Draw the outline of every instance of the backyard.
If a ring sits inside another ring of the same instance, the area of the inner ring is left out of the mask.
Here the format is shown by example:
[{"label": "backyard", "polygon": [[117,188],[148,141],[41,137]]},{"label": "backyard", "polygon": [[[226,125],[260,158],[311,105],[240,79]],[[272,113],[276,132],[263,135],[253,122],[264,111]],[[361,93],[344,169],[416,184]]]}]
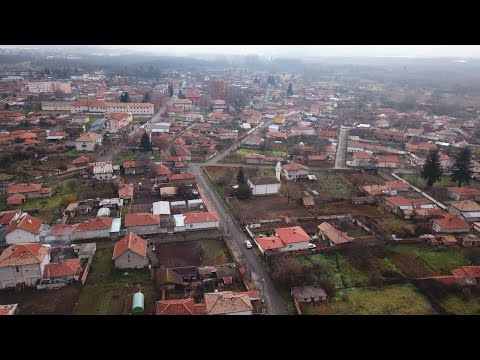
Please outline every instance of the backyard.
[{"label": "backyard", "polygon": [[244,162],[245,156],[248,154],[252,153],[264,155],[270,157],[280,157],[285,158],[288,153],[287,151],[283,151],[265,150],[245,148],[240,147],[234,152],[225,157],[222,162],[228,163],[235,162]]},{"label": "backyard", "polygon": [[142,314],[152,314],[154,311],[155,300],[156,300],[154,288],[150,273],[148,269],[135,269],[119,270],[115,269],[112,259],[113,248],[106,248],[97,250],[85,285],[82,287],[78,301],[73,310],[73,314],[78,315],[128,315],[131,311],[132,298],[134,293],[141,290],[145,297],[145,310]]}]

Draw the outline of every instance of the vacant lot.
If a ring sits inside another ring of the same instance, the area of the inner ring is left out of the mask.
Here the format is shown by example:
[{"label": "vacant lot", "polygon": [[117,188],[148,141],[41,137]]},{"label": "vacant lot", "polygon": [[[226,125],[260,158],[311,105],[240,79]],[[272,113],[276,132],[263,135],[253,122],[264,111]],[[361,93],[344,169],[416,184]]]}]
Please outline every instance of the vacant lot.
[{"label": "vacant lot", "polygon": [[210,265],[226,263],[232,261],[225,245],[221,240],[202,240],[200,241],[194,241],[156,245],[155,248],[155,253],[159,261],[159,265],[164,265],[167,267],[192,266]]},{"label": "vacant lot", "polygon": [[14,290],[4,290],[0,291],[0,304],[9,304],[18,303],[21,315],[67,315],[71,314],[79,295],[81,289],[81,285],[73,285],[67,287],[55,290],[38,290],[35,288],[27,288],[22,291],[16,293]]},{"label": "vacant lot", "polygon": [[472,295],[467,299],[463,299],[460,295],[456,294],[449,294],[440,301],[442,307],[449,313],[457,315],[480,315],[480,297]]},{"label": "vacant lot", "polygon": [[124,162],[133,160],[134,161],[138,161],[145,157],[145,156],[149,158],[153,161],[160,161],[161,157],[161,155],[159,151],[155,151],[151,152],[143,153],[139,151],[126,150],[121,152],[112,160],[113,165],[122,165],[123,163]]},{"label": "vacant lot", "polygon": [[425,315],[434,314],[435,312],[426,298],[411,284],[393,285],[380,288],[365,287],[361,288],[353,288],[342,291],[329,303],[301,304],[302,311],[307,315],[347,314],[364,315]]},{"label": "vacant lot", "polygon": [[299,218],[310,217],[311,215],[303,206],[292,200],[288,202],[287,198],[280,195],[272,195],[274,196],[258,197],[253,197],[248,200],[239,200],[235,198],[229,199],[230,203],[242,220],[255,219],[272,219],[279,218],[287,214],[291,218]]},{"label": "vacant lot", "polygon": [[142,314],[151,314],[154,310],[154,303],[156,299],[152,280],[148,269],[122,270],[115,269],[114,264],[112,260],[113,248],[106,248],[97,250],[91,269],[86,282],[81,290],[79,298],[73,313],[77,315],[127,315],[131,312],[132,298],[134,293],[141,289],[145,296],[145,310]]},{"label": "vacant lot", "polygon": [[269,150],[265,150],[245,148],[241,147],[234,152],[225,157],[222,162],[228,163],[233,162],[243,162],[246,155],[251,153],[260,154],[271,157],[280,157],[285,158],[288,152],[287,151]]}]

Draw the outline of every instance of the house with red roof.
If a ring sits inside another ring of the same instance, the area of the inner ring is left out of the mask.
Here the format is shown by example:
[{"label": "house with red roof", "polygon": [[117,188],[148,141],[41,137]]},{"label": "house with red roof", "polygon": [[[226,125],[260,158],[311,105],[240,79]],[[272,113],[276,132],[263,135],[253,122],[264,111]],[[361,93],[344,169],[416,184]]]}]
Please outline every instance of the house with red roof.
[{"label": "house with red roof", "polygon": [[7,198],[7,205],[12,206],[17,206],[22,204],[26,199],[27,198],[23,195],[18,193],[11,195]]},{"label": "house with red roof", "polygon": [[122,164],[126,176],[127,175],[144,174],[146,170],[146,166],[142,163],[131,160],[132,161],[127,161]]},{"label": "house with red roof", "polygon": [[206,315],[253,315],[253,306],[251,302],[249,294],[246,292],[242,292],[238,293],[230,291],[221,291],[223,292],[204,293],[205,311]]},{"label": "house with red roof", "polygon": [[22,215],[22,211],[20,210],[15,210],[13,211],[5,212],[0,218],[0,229],[3,228],[7,227],[11,222],[16,220]]},{"label": "house with red roof", "polygon": [[377,167],[382,168],[397,168],[398,166],[398,158],[395,156],[383,155],[380,155],[376,156],[377,163]]},{"label": "house with red roof", "polygon": [[50,263],[45,266],[43,275],[43,279],[53,283],[63,283],[67,284],[78,280],[82,271],[81,262],[80,258],[74,258],[72,259],[65,259],[60,261],[56,263]]},{"label": "house with red roof", "polygon": [[143,235],[148,234],[156,234],[160,232],[160,215],[154,215],[151,213],[131,213],[126,215],[125,220],[125,226],[130,234],[130,232]]},{"label": "house with red roof", "polygon": [[470,231],[470,225],[462,219],[451,213],[446,213],[443,218],[437,219],[432,220],[432,227],[433,231],[437,232],[446,233],[465,233]]},{"label": "house with red roof", "polygon": [[471,200],[480,201],[480,190],[478,189],[473,189],[461,187],[448,187],[447,190],[447,195],[452,198],[458,201],[461,200]]},{"label": "house with red roof", "polygon": [[286,164],[282,165],[282,171],[284,176],[289,180],[296,180],[302,175],[308,175],[310,169],[306,166],[300,164],[294,163],[288,163],[290,164]]},{"label": "house with red roof", "polygon": [[124,187],[118,189],[118,197],[123,200],[124,205],[128,205],[133,201],[134,193],[134,186],[130,184],[126,185],[122,186]]},{"label": "house with red roof", "polygon": [[87,133],[77,138],[75,141],[76,150],[79,151],[94,151],[97,144],[101,146],[102,140],[102,136],[98,134],[90,132]]},{"label": "house with red roof", "polygon": [[181,174],[171,174],[169,177],[169,182],[173,185],[177,186],[182,184],[191,185],[195,185],[196,183],[196,178],[195,174],[191,173],[183,173]]},{"label": "house with red roof", "polygon": [[193,298],[188,298],[186,299],[179,299],[165,300],[161,300],[156,303],[156,315],[205,315],[205,303],[195,303]]},{"label": "house with red roof", "polygon": [[14,194],[22,194],[26,199],[37,198],[50,197],[53,192],[51,188],[43,188],[41,184],[32,184],[20,183],[18,184],[10,185],[7,190],[8,195],[10,196]]},{"label": "house with red roof", "polygon": [[74,231],[73,235],[72,240],[88,239],[105,238],[109,238],[112,227],[113,222],[113,218],[107,217],[101,217],[82,223],[78,224]]},{"label": "house with red roof", "polygon": [[219,228],[220,224],[220,218],[216,212],[191,212],[183,214],[184,220],[185,230],[198,230]]},{"label": "house with red roof", "polygon": [[362,151],[359,152],[355,152],[353,156],[355,156],[354,157],[351,163],[351,166],[360,167],[373,167],[377,165],[376,161],[372,154],[368,152]]},{"label": "house with red roof", "polygon": [[478,282],[480,279],[480,266],[462,266],[462,267],[455,269],[451,271],[454,276],[470,277],[474,277]]},{"label": "house with red roof", "polygon": [[318,233],[321,238],[331,246],[341,247],[347,244],[353,242],[354,238],[349,236],[348,234],[337,229],[329,223],[324,222],[318,226]]},{"label": "house with red roof", "polygon": [[15,221],[10,222],[3,235],[4,235],[7,244],[29,243],[40,242],[40,233],[42,229],[42,220],[32,216],[26,213],[22,213]]},{"label": "house with red roof", "polygon": [[149,262],[147,255],[147,241],[143,239],[139,236],[132,232],[131,232],[115,244],[112,260],[115,262],[115,267],[119,269],[124,269],[143,268],[147,266]]},{"label": "house with red roof", "polygon": [[80,156],[72,161],[72,164],[76,167],[84,167],[88,166],[90,162],[89,158],[84,156]]},{"label": "house with red roof", "polygon": [[32,287],[36,285],[38,281],[42,279],[45,267],[50,261],[50,256],[49,252],[50,248],[38,243],[26,243],[24,244],[13,244],[3,251],[0,255],[0,289],[8,288],[12,288],[19,284],[24,284]]},{"label": "house with red roof", "polygon": [[254,240],[262,254],[268,255],[278,253],[299,250],[304,250],[309,248],[310,243],[312,240],[308,234],[299,226],[295,226],[293,227],[279,228],[275,229],[275,235],[270,237],[256,238]]}]

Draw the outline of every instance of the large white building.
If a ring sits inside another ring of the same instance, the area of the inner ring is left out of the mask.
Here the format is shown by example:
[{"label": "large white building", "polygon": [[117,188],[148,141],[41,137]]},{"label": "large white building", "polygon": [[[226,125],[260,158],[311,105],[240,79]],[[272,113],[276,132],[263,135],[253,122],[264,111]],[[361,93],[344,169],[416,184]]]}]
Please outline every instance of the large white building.
[{"label": "large white building", "polygon": [[106,114],[129,113],[133,115],[141,116],[145,116],[154,115],[154,104],[150,103],[138,103],[110,102],[98,101],[77,101],[71,104],[71,108],[70,109],[71,113],[99,113]]},{"label": "large white building", "polygon": [[54,81],[39,81],[37,82],[28,82],[29,91],[33,93],[53,93],[56,91],[61,91],[66,94],[71,94],[71,86],[69,81],[65,83]]},{"label": "large white building", "polygon": [[12,288],[19,284],[23,283],[27,286],[35,286],[38,280],[42,279],[45,266],[50,262],[49,248],[38,243],[27,243],[25,244],[14,244],[4,250],[0,256],[0,289],[8,288]]},{"label": "large white building", "polygon": [[248,179],[247,183],[252,191],[252,194],[256,196],[260,196],[273,195],[278,194],[280,189],[281,183],[276,177],[256,177]]}]

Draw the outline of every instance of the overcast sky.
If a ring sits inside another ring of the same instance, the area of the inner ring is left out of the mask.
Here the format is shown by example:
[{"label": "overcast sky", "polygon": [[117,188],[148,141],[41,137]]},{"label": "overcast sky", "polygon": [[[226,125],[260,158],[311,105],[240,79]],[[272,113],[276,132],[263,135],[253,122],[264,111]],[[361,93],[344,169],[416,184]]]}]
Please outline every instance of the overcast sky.
[{"label": "overcast sky", "polygon": [[[480,57],[480,45],[93,45],[96,47],[103,47],[109,49],[125,49],[144,52],[148,52],[163,55],[175,55],[212,54],[235,55],[245,55],[256,54],[260,56],[287,56],[291,57],[310,56],[390,56],[413,57]],[[66,47],[82,47],[78,45],[56,45],[55,48]],[[21,45],[20,47],[44,47],[41,45]],[[18,47],[14,45],[1,46],[0,47]]]}]

